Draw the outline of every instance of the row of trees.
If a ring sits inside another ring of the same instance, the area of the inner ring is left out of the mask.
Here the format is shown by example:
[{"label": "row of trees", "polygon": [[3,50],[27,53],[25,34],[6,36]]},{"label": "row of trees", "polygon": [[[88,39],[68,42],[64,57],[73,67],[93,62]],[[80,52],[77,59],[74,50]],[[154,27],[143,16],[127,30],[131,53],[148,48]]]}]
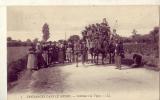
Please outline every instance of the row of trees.
[{"label": "row of trees", "polygon": [[[109,26],[105,18],[104,18],[102,23],[91,24],[85,27],[86,28],[82,31],[81,36],[82,34],[82,39],[79,39],[81,38],[77,35],[74,35],[70,36],[68,40],[66,40],[71,42],[75,41],[80,40],[86,41],[87,38],[89,41],[93,41],[95,39],[103,40],[105,39],[109,39],[110,35],[112,35],[117,36],[117,37],[122,39],[123,41],[123,42],[127,43],[131,43],[135,42],[140,43],[157,43],[159,39],[158,37],[159,37],[158,35],[159,31],[159,27],[155,27],[148,33],[150,34],[146,34],[144,35],[138,34],[136,29],[133,29],[132,34],[132,36],[128,37],[124,37],[120,36],[117,34],[116,33],[115,29],[112,30],[114,30],[112,33]],[[33,44],[35,44],[39,41],[38,38],[36,38],[33,40],[27,39],[26,41],[16,40],[12,40],[12,38],[11,37],[7,37],[7,45],[10,46],[29,46]],[[42,38],[41,42],[46,42],[49,38],[50,37],[49,26],[46,22],[42,27]],[[64,40],[59,40],[59,42],[66,41]]]},{"label": "row of trees", "polygon": [[[35,44],[39,41],[38,38],[36,38],[32,41],[29,39],[25,40],[27,41],[16,40],[12,40],[12,38],[11,37],[7,37],[7,46],[32,46],[30,45]],[[46,42],[49,38],[50,37],[49,26],[47,23],[45,23],[42,28],[42,35],[43,33],[42,37],[42,41],[40,42]]]},{"label": "row of trees", "polygon": [[159,27],[154,27],[149,33],[144,35],[138,34],[136,29],[133,29],[132,34],[132,36],[128,37],[122,37],[123,41],[126,43],[131,43],[135,42],[140,43],[158,43],[159,39]]},{"label": "row of trees", "polygon": [[25,41],[18,40],[14,40],[10,37],[7,37],[7,46],[31,46],[32,44],[36,44],[38,42],[38,38],[36,38],[32,40],[28,39]]}]

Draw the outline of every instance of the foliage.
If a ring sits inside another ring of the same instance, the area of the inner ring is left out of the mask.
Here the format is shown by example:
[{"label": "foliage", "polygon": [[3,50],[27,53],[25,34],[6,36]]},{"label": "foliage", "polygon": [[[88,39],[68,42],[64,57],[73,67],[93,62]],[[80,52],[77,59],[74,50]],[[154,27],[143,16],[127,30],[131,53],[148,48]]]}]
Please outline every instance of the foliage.
[{"label": "foliage", "polygon": [[8,80],[6,81],[11,82],[16,81],[18,78],[19,73],[25,69],[26,69],[27,61],[27,56],[24,56],[24,57],[20,59],[9,64],[8,67],[7,77],[9,78],[7,78]]},{"label": "foliage", "polygon": [[96,39],[102,40],[102,41],[106,39],[109,39],[111,34],[109,25],[108,24],[108,23],[105,18],[104,18],[102,23],[98,23],[94,24],[91,25],[91,24],[85,27],[85,28],[82,32],[82,34],[81,32],[84,41],[88,40],[91,41],[95,40]]},{"label": "foliage", "polygon": [[23,41],[11,40],[12,41],[7,41],[7,47],[14,47],[25,46],[29,46],[33,45],[33,44],[29,39],[27,43],[27,41]]},{"label": "foliage", "polygon": [[80,36],[78,35],[73,35],[69,37],[68,41],[73,42],[80,40]]},{"label": "foliage", "polygon": [[50,37],[49,34],[50,36],[49,29],[49,25],[46,23],[45,23],[42,28],[43,37],[42,37],[44,42],[46,42],[49,38]]},{"label": "foliage", "polygon": [[38,42],[38,38],[35,38],[33,41],[34,44],[37,44]]}]

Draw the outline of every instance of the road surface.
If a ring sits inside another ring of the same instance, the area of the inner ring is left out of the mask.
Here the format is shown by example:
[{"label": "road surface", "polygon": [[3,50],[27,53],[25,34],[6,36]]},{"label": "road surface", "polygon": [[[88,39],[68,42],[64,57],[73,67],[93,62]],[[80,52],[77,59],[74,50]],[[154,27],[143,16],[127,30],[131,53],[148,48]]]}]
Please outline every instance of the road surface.
[{"label": "road surface", "polygon": [[[144,100],[159,100],[159,72],[154,71],[143,68],[131,68],[124,66],[123,66],[122,70],[115,69],[115,65],[97,65],[99,66],[88,64],[84,66],[80,64],[79,63],[79,67],[76,67],[76,64],[67,64],[69,65],[64,65],[53,67],[55,66],[52,66],[48,68],[44,68],[37,71],[30,72],[28,71],[23,75],[21,79],[19,79],[14,87],[8,91],[8,100],[12,99],[12,96],[20,93],[21,94],[34,94],[32,93],[41,94],[74,94],[78,93],[83,95],[90,94],[93,96],[92,94],[96,94],[100,96],[99,99],[102,97],[106,97],[105,99],[109,100],[111,99],[115,100],[117,98],[125,98],[125,100],[135,100],[139,99]],[[85,97],[84,100],[86,99]]]}]

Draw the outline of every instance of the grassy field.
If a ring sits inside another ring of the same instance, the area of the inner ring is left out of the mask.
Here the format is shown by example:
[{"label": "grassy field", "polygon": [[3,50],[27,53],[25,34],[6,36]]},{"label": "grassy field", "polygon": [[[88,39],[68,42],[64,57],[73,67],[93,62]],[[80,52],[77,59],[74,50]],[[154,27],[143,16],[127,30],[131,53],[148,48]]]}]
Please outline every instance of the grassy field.
[{"label": "grassy field", "polygon": [[30,47],[25,47],[21,46],[23,47],[7,47],[7,64],[9,64],[14,61],[16,61],[21,58],[25,56],[25,54],[26,56],[29,48]]}]

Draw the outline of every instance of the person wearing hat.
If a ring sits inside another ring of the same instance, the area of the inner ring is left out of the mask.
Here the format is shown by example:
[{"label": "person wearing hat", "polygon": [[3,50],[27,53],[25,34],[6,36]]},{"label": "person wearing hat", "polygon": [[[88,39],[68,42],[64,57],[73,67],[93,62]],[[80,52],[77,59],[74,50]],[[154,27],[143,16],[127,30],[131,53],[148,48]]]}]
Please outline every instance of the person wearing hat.
[{"label": "person wearing hat", "polygon": [[121,71],[121,60],[124,56],[124,53],[123,44],[121,40],[116,39],[115,50],[115,61],[116,69],[120,69]]},{"label": "person wearing hat", "polygon": [[113,64],[115,61],[114,57],[115,55],[115,46],[113,42],[113,41],[112,39],[109,43],[108,49],[109,55],[109,64]]},{"label": "person wearing hat", "polygon": [[66,59],[70,64],[72,60],[72,49],[70,45],[68,45],[66,51]]},{"label": "person wearing hat", "polygon": [[44,43],[43,46],[43,51],[42,56],[44,60],[43,65],[45,66],[43,67],[48,67],[48,47],[47,43]]},{"label": "person wearing hat", "polygon": [[88,60],[88,49],[85,42],[82,42],[81,50],[82,58],[82,63],[84,66],[85,62],[89,61]]},{"label": "person wearing hat", "polygon": [[32,71],[33,70],[37,70],[38,68],[37,64],[36,51],[35,53],[36,50],[34,46],[33,47],[33,44],[31,48],[29,48],[28,53],[27,67],[28,70]]},{"label": "person wearing hat", "polygon": [[80,50],[80,41],[79,40],[75,42],[74,45],[74,53],[75,57],[76,67],[78,67],[78,61]]},{"label": "person wearing hat", "polygon": [[44,60],[42,54],[42,47],[40,43],[38,42],[36,46],[36,51],[37,63],[38,69],[42,67],[44,62]]}]

